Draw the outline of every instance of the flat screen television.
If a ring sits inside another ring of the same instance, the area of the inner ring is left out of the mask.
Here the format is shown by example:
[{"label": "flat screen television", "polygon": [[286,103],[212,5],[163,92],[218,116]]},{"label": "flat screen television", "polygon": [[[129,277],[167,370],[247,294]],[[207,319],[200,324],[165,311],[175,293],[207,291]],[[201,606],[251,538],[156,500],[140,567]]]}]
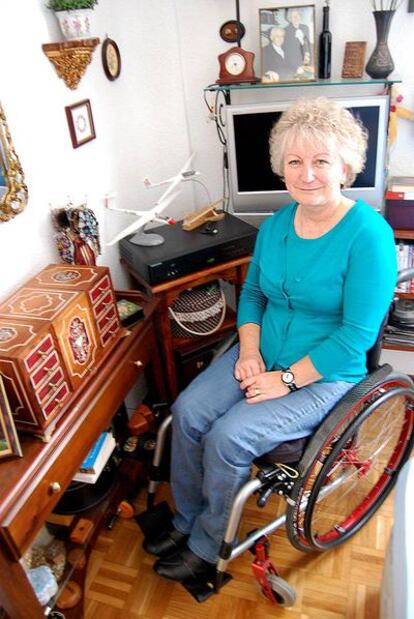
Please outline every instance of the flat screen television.
[{"label": "flat screen television", "polygon": [[[291,102],[287,101],[264,104],[260,103],[229,105],[226,109],[231,205],[236,214],[245,215],[264,215],[269,214],[291,201],[282,179],[274,174],[271,169],[268,143],[270,130],[283,111]],[[352,187],[343,192],[351,199],[363,199],[378,210],[382,209],[384,198],[385,168],[389,100],[387,95],[361,97],[335,98],[337,102],[347,108],[362,121],[369,134],[367,157],[365,168],[357,177]]]}]

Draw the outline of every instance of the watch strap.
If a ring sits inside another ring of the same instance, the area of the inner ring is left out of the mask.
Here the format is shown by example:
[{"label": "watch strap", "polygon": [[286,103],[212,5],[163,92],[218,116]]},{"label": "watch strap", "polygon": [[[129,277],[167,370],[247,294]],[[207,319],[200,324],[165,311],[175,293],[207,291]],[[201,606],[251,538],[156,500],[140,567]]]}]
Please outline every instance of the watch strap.
[{"label": "watch strap", "polygon": [[295,382],[294,374],[290,367],[286,368],[287,369],[282,370],[282,374],[284,372],[289,372],[292,374],[293,378],[294,379],[290,382],[285,382],[282,377],[282,380],[283,384],[287,386],[291,392],[294,392],[298,390],[299,389]]}]

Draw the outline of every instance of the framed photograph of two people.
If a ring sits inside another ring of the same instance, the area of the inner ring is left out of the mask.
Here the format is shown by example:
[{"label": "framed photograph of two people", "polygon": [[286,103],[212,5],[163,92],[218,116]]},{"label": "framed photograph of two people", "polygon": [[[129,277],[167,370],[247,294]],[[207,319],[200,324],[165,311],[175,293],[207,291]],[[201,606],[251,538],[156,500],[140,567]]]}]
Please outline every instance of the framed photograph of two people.
[{"label": "framed photograph of two people", "polygon": [[298,5],[294,6],[259,9],[261,50],[261,78],[263,83],[286,82],[302,82],[315,80],[315,5]]}]

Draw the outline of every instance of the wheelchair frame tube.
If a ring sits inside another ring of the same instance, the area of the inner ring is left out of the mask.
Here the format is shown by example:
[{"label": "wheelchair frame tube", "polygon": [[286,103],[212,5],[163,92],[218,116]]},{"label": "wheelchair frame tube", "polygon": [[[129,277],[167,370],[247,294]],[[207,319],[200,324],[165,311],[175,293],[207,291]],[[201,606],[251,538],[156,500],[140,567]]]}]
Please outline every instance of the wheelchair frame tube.
[{"label": "wheelchair frame tube", "polygon": [[[252,546],[254,542],[264,536],[272,533],[285,524],[286,518],[286,512],[263,527],[254,532],[243,541],[236,545],[227,557],[220,557],[216,567],[218,584],[220,582],[222,573],[224,573],[229,563],[242,554]],[[243,486],[236,496],[229,519],[227,529],[224,538],[223,546],[230,547],[236,536],[240,521],[243,508],[248,498],[261,486],[261,482],[256,478]],[[348,474],[346,473],[323,488],[320,493],[321,499],[333,491],[345,481]],[[305,509],[307,501],[302,501],[301,510]]]},{"label": "wheelchair frame tube", "polygon": [[156,441],[156,445],[153,458],[151,474],[151,478],[148,485],[147,504],[148,508],[153,507],[156,490],[159,484],[158,473],[161,462],[167,432],[172,422],[172,414],[166,417],[158,429]]}]

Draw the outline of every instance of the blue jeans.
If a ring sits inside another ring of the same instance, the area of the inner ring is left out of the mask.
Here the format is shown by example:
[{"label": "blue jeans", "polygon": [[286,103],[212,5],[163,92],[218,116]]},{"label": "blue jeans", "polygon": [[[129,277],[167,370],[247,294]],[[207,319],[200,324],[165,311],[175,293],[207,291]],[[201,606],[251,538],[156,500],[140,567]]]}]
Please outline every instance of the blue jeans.
[{"label": "blue jeans", "polygon": [[216,562],[233,500],[240,487],[249,479],[252,461],[257,457],[266,453],[282,442],[307,436],[313,432],[337,402],[354,384],[340,381],[321,383],[315,383],[285,396],[255,404],[247,404],[239,383],[233,376],[234,366],[240,352],[237,344],[199,375],[180,395],[172,407],[173,419],[171,474],[171,486],[176,506],[176,513],[173,523],[177,530],[190,535],[188,545],[193,552],[207,561]]}]

